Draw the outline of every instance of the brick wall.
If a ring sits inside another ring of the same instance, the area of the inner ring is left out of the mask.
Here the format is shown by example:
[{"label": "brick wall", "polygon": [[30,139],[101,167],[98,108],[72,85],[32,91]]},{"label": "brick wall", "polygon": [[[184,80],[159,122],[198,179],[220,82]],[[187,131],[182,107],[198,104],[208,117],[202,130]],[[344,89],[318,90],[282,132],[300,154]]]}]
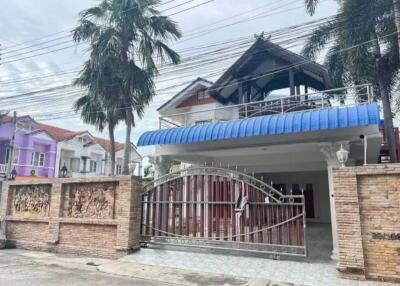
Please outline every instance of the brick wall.
[{"label": "brick wall", "polygon": [[139,181],[129,176],[119,176],[82,179],[60,179],[36,182],[25,182],[21,184],[14,182],[3,182],[0,206],[0,217],[5,228],[6,242],[9,247],[14,247],[71,253],[111,258],[117,258],[139,248],[140,206],[140,197],[141,185]]},{"label": "brick wall", "polygon": [[338,239],[339,255],[338,270],[351,278],[363,278],[386,281],[393,281],[400,282],[400,164],[390,164],[388,165],[376,165],[334,169],[334,181]]}]

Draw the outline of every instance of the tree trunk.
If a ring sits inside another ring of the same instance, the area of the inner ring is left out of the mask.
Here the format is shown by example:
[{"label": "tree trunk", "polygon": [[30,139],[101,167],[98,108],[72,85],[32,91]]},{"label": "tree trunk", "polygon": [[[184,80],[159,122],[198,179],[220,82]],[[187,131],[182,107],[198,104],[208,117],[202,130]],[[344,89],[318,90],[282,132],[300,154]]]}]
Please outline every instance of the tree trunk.
[{"label": "tree trunk", "polygon": [[110,158],[111,162],[110,169],[110,173],[111,175],[115,175],[115,144],[114,131],[114,127],[116,127],[112,124],[108,124],[109,133],[110,145]]},{"label": "tree trunk", "polygon": [[124,150],[124,155],[123,168],[122,172],[124,175],[128,175],[129,173],[130,154],[131,144],[130,137],[131,139],[131,132],[133,123],[132,112],[130,108],[126,108],[126,119],[125,121],[127,126],[126,127],[126,136]]},{"label": "tree trunk", "polygon": [[394,12],[395,23],[397,32],[397,36],[399,48],[399,54],[400,52],[400,0],[393,0]]},{"label": "tree trunk", "polygon": [[375,54],[375,63],[378,79],[378,81],[381,97],[383,109],[385,134],[389,150],[390,159],[392,163],[396,163],[397,159],[396,148],[393,125],[393,120],[391,108],[390,96],[389,92],[390,88],[387,83],[384,76],[385,72],[385,66],[383,60],[381,56],[381,52],[378,40],[376,40],[374,44]]}]

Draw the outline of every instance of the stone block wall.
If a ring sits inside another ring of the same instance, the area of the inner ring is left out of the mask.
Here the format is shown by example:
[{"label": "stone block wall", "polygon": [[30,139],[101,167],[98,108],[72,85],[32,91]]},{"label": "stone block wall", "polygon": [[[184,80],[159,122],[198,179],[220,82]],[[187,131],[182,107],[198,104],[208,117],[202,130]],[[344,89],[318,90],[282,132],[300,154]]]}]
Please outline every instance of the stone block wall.
[{"label": "stone block wall", "polygon": [[21,184],[17,182],[3,182],[0,205],[0,217],[5,234],[7,246],[41,250],[71,253],[111,258],[117,258],[139,248],[140,230],[140,199],[141,185],[139,181],[129,176],[118,176],[114,177],[107,177],[72,179],[59,179],[25,182]]},{"label": "stone block wall", "polygon": [[352,278],[363,278],[384,281],[391,281],[400,282],[400,164],[390,164],[386,165],[372,165],[359,167],[339,168],[333,170],[336,208],[339,257],[338,270]]}]

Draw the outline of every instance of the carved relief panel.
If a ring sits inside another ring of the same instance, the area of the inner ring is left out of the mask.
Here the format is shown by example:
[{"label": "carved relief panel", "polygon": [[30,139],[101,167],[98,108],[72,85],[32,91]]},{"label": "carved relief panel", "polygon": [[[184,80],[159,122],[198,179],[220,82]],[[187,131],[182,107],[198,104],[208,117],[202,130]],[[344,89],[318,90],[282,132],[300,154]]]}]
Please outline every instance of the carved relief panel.
[{"label": "carved relief panel", "polygon": [[67,184],[63,185],[64,200],[63,217],[82,218],[105,219],[112,219],[114,216],[115,199],[116,187],[116,183],[81,183]]},{"label": "carved relief panel", "polygon": [[36,217],[49,217],[50,202],[51,190],[51,185],[24,185],[20,186],[11,186],[12,196],[11,215],[17,216]]}]

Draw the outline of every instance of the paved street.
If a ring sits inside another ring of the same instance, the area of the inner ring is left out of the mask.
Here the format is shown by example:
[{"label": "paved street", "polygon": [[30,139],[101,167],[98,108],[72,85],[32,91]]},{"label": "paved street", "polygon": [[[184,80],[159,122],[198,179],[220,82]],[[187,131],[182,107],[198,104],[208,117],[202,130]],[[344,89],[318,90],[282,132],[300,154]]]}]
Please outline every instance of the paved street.
[{"label": "paved street", "polygon": [[40,286],[55,285],[62,286],[66,285],[70,286],[79,285],[116,285],[114,286],[125,285],[177,285],[170,283],[160,283],[160,281],[154,281],[134,278],[103,273],[97,271],[95,266],[92,266],[93,270],[67,268],[52,264],[48,265],[37,262],[33,259],[26,257],[9,254],[0,254],[0,285],[24,286],[28,286],[42,285]]},{"label": "paved street", "polygon": [[[216,255],[207,255],[209,259],[200,254],[169,251],[158,251],[158,261],[165,260],[164,264],[147,261],[146,256],[155,252],[149,249],[119,260],[112,260],[32,251],[17,249],[0,250],[0,285],[15,286],[48,286],[52,285],[63,286],[78,286],[105,285],[109,286],[132,285],[142,285],[147,286],[158,285],[163,286],[170,285],[217,286],[221,285],[228,286],[308,286],[313,285],[374,286],[379,285],[386,286],[398,284],[371,282],[360,282],[349,280],[337,280],[333,285],[327,281],[319,284],[311,283],[306,279],[301,282],[292,275],[290,279],[281,279],[277,268],[273,268],[273,273],[259,269],[260,260],[256,258],[249,259],[243,256],[240,261],[233,257],[229,257],[230,262],[234,261],[240,269],[244,264],[249,268],[253,268],[261,273],[250,275],[246,277],[237,277],[224,271],[223,263],[229,265],[229,260],[224,260],[222,264],[215,263]],[[186,265],[180,264],[173,265],[168,253],[172,253]],[[264,259],[261,263],[264,269],[271,268],[270,262],[276,263],[280,261]],[[199,260],[201,258],[205,263],[209,263],[211,267],[218,268],[213,270],[204,266]],[[271,280],[285,281],[287,283],[278,283]],[[133,258],[142,257],[140,263]],[[225,256],[220,256],[217,260],[221,260]],[[194,269],[193,264],[197,264],[199,266]],[[301,264],[306,268],[308,263]]]},{"label": "paved street", "polygon": [[147,286],[158,285],[162,286],[167,285],[230,285],[234,286],[247,285],[276,285],[264,280],[255,284],[249,279],[243,279],[222,275],[193,272],[165,267],[148,266],[134,263],[126,263],[113,260],[90,258],[21,250],[0,250],[0,285],[21,286],[45,286],[49,285],[66,286],[82,285],[86,286],[97,285],[117,286],[122,285],[143,285]]}]

